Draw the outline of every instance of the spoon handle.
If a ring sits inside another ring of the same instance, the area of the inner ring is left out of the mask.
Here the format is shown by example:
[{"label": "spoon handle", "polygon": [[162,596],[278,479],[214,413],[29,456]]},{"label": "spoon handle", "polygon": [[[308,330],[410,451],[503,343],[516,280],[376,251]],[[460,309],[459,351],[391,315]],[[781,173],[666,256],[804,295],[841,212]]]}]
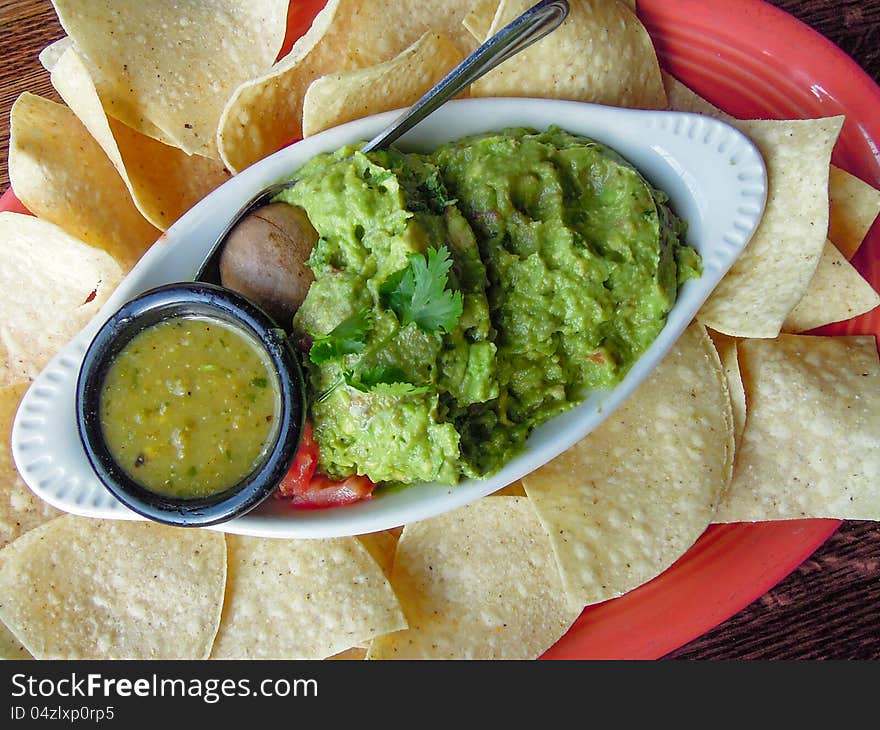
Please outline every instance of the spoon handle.
[{"label": "spoon handle", "polygon": [[557,28],[567,16],[569,9],[567,0],[543,0],[532,7],[491,37],[452,70],[435,86],[384,130],[364,145],[361,151],[366,153],[389,145],[451,98],[489,71]]}]

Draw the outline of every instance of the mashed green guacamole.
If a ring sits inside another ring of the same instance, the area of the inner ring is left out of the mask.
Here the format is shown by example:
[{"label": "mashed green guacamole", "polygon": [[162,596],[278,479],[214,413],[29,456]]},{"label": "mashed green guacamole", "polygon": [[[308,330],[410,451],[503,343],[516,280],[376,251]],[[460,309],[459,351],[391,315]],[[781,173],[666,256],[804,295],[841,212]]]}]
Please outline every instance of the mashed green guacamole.
[{"label": "mashed green guacamole", "polygon": [[681,282],[699,271],[699,255],[681,242],[685,225],[668,209],[665,198],[614,152],[591,140],[554,129],[541,133],[520,128],[455,141],[427,156],[385,151],[362,155],[353,146],[315,159],[295,174],[300,181],[279,199],[304,207],[320,237],[309,261],[316,279],[294,320],[294,330],[311,347],[307,360],[311,397],[311,420],[320,449],[320,469],[335,478],[362,473],[377,482],[407,483],[436,480],[454,485],[462,476],[479,477],[492,473],[520,450],[532,429],[581,400],[587,390],[614,386],[662,329]]}]

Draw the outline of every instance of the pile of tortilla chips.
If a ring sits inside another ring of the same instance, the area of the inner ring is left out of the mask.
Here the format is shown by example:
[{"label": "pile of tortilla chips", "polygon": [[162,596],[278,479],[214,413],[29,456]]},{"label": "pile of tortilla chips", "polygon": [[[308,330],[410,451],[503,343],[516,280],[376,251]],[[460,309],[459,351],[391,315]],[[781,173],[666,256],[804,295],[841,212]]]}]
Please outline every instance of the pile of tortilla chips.
[{"label": "pile of tortilla chips", "polygon": [[584,607],[621,595],[655,577],[687,551],[710,523],[818,517],[880,520],[880,368],[875,337],[799,334],[870,311],[880,298],[850,262],[880,209],[880,191],[829,163],[843,118],[735,121],[662,72],[633,1],[574,0],[563,27],[473,84],[469,94],[554,97],[644,108],[673,108],[724,117],[757,142],[768,166],[769,190],[766,212],[747,249],[667,357],[630,399],[591,435],[517,484],[456,511],[396,530],[351,538],[300,541],[267,539],[61,515],[32,494],[17,476],[7,445],[15,409],[28,384],[58,348],[77,332],[160,232],[223,180],[289,142],[354,118],[410,104],[482,41],[532,4],[534,0],[398,0],[328,0],[308,30],[279,60],[289,10],[287,0],[110,3],[53,0],[67,37],[44,50],[40,57],[65,105],[23,93],[11,112],[10,175],[15,193],[35,217],[0,212],[0,429],[7,444],[0,454],[0,654],[8,658],[534,658],[564,635]]}]

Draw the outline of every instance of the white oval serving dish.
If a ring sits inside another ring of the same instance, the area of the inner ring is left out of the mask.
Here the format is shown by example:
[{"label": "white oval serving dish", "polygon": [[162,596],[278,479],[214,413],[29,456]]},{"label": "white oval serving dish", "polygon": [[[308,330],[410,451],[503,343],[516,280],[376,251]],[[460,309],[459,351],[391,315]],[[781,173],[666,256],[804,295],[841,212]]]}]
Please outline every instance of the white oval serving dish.
[{"label": "white oval serving dish", "polygon": [[[420,484],[348,506],[317,510],[293,510],[284,501],[269,499],[246,515],[211,528],[233,533],[277,537],[315,538],[359,534],[385,529],[424,519],[463,505],[515,481],[561,453],[594,429],[629,395],[663,357],[749,241],[762,216],[767,188],[765,165],[752,141],[731,126],[713,118],[687,113],[622,109],[569,101],[500,98],[451,101],[403,137],[396,145],[405,150],[430,151],[443,143],[472,134],[518,125],[543,129],[553,125],[607,144],[633,163],[652,184],[669,194],[674,211],[688,222],[687,240],[703,256],[703,276],[684,284],[662,332],[614,390],[593,392],[587,400],[533,431],[525,451],[488,479],[463,481],[458,485]],[[102,323],[127,300],[154,286],[194,279],[207,249],[223,230],[231,213],[262,188],[289,175],[316,154],[373,137],[400,114],[394,111],[352,122],[298,142],[253,165],[210,194],[177,221],[145,254],[92,320],[43,370],[25,394],[12,427],[12,454],[22,478],[37,495],[63,511],[97,518],[144,519],[118,502],[98,481],[87,459],[77,433],[74,400],[78,371],[87,347]]]}]

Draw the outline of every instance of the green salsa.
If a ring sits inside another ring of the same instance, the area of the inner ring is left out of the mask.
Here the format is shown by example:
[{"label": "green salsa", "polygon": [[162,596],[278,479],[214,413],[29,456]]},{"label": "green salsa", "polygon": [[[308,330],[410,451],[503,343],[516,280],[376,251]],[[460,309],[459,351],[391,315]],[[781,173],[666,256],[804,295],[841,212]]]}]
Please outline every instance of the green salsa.
[{"label": "green salsa", "polygon": [[268,360],[250,336],[220,322],[192,317],[176,317],[161,321],[137,334],[115,357],[102,384],[100,414],[104,438],[114,459],[135,481],[155,493],[180,498],[200,498],[223,491],[247,476],[264,456],[277,426],[279,410],[275,375]]},{"label": "green salsa", "polygon": [[699,255],[682,241],[686,225],[669,209],[666,198],[615,152],[597,142],[553,128],[544,132],[516,128],[447,144],[430,155],[405,154],[392,149],[363,155],[354,146],[317,157],[296,173],[298,183],[278,198],[304,208],[320,236],[308,262],[316,277],[293,323],[298,335],[313,342],[307,362],[311,399],[310,416],[320,451],[320,469],[335,478],[362,473],[377,482],[404,484],[435,480],[454,485],[462,476],[481,477],[493,472],[521,450],[532,429],[582,400],[588,390],[615,386],[662,329],[682,281],[699,273]]}]

